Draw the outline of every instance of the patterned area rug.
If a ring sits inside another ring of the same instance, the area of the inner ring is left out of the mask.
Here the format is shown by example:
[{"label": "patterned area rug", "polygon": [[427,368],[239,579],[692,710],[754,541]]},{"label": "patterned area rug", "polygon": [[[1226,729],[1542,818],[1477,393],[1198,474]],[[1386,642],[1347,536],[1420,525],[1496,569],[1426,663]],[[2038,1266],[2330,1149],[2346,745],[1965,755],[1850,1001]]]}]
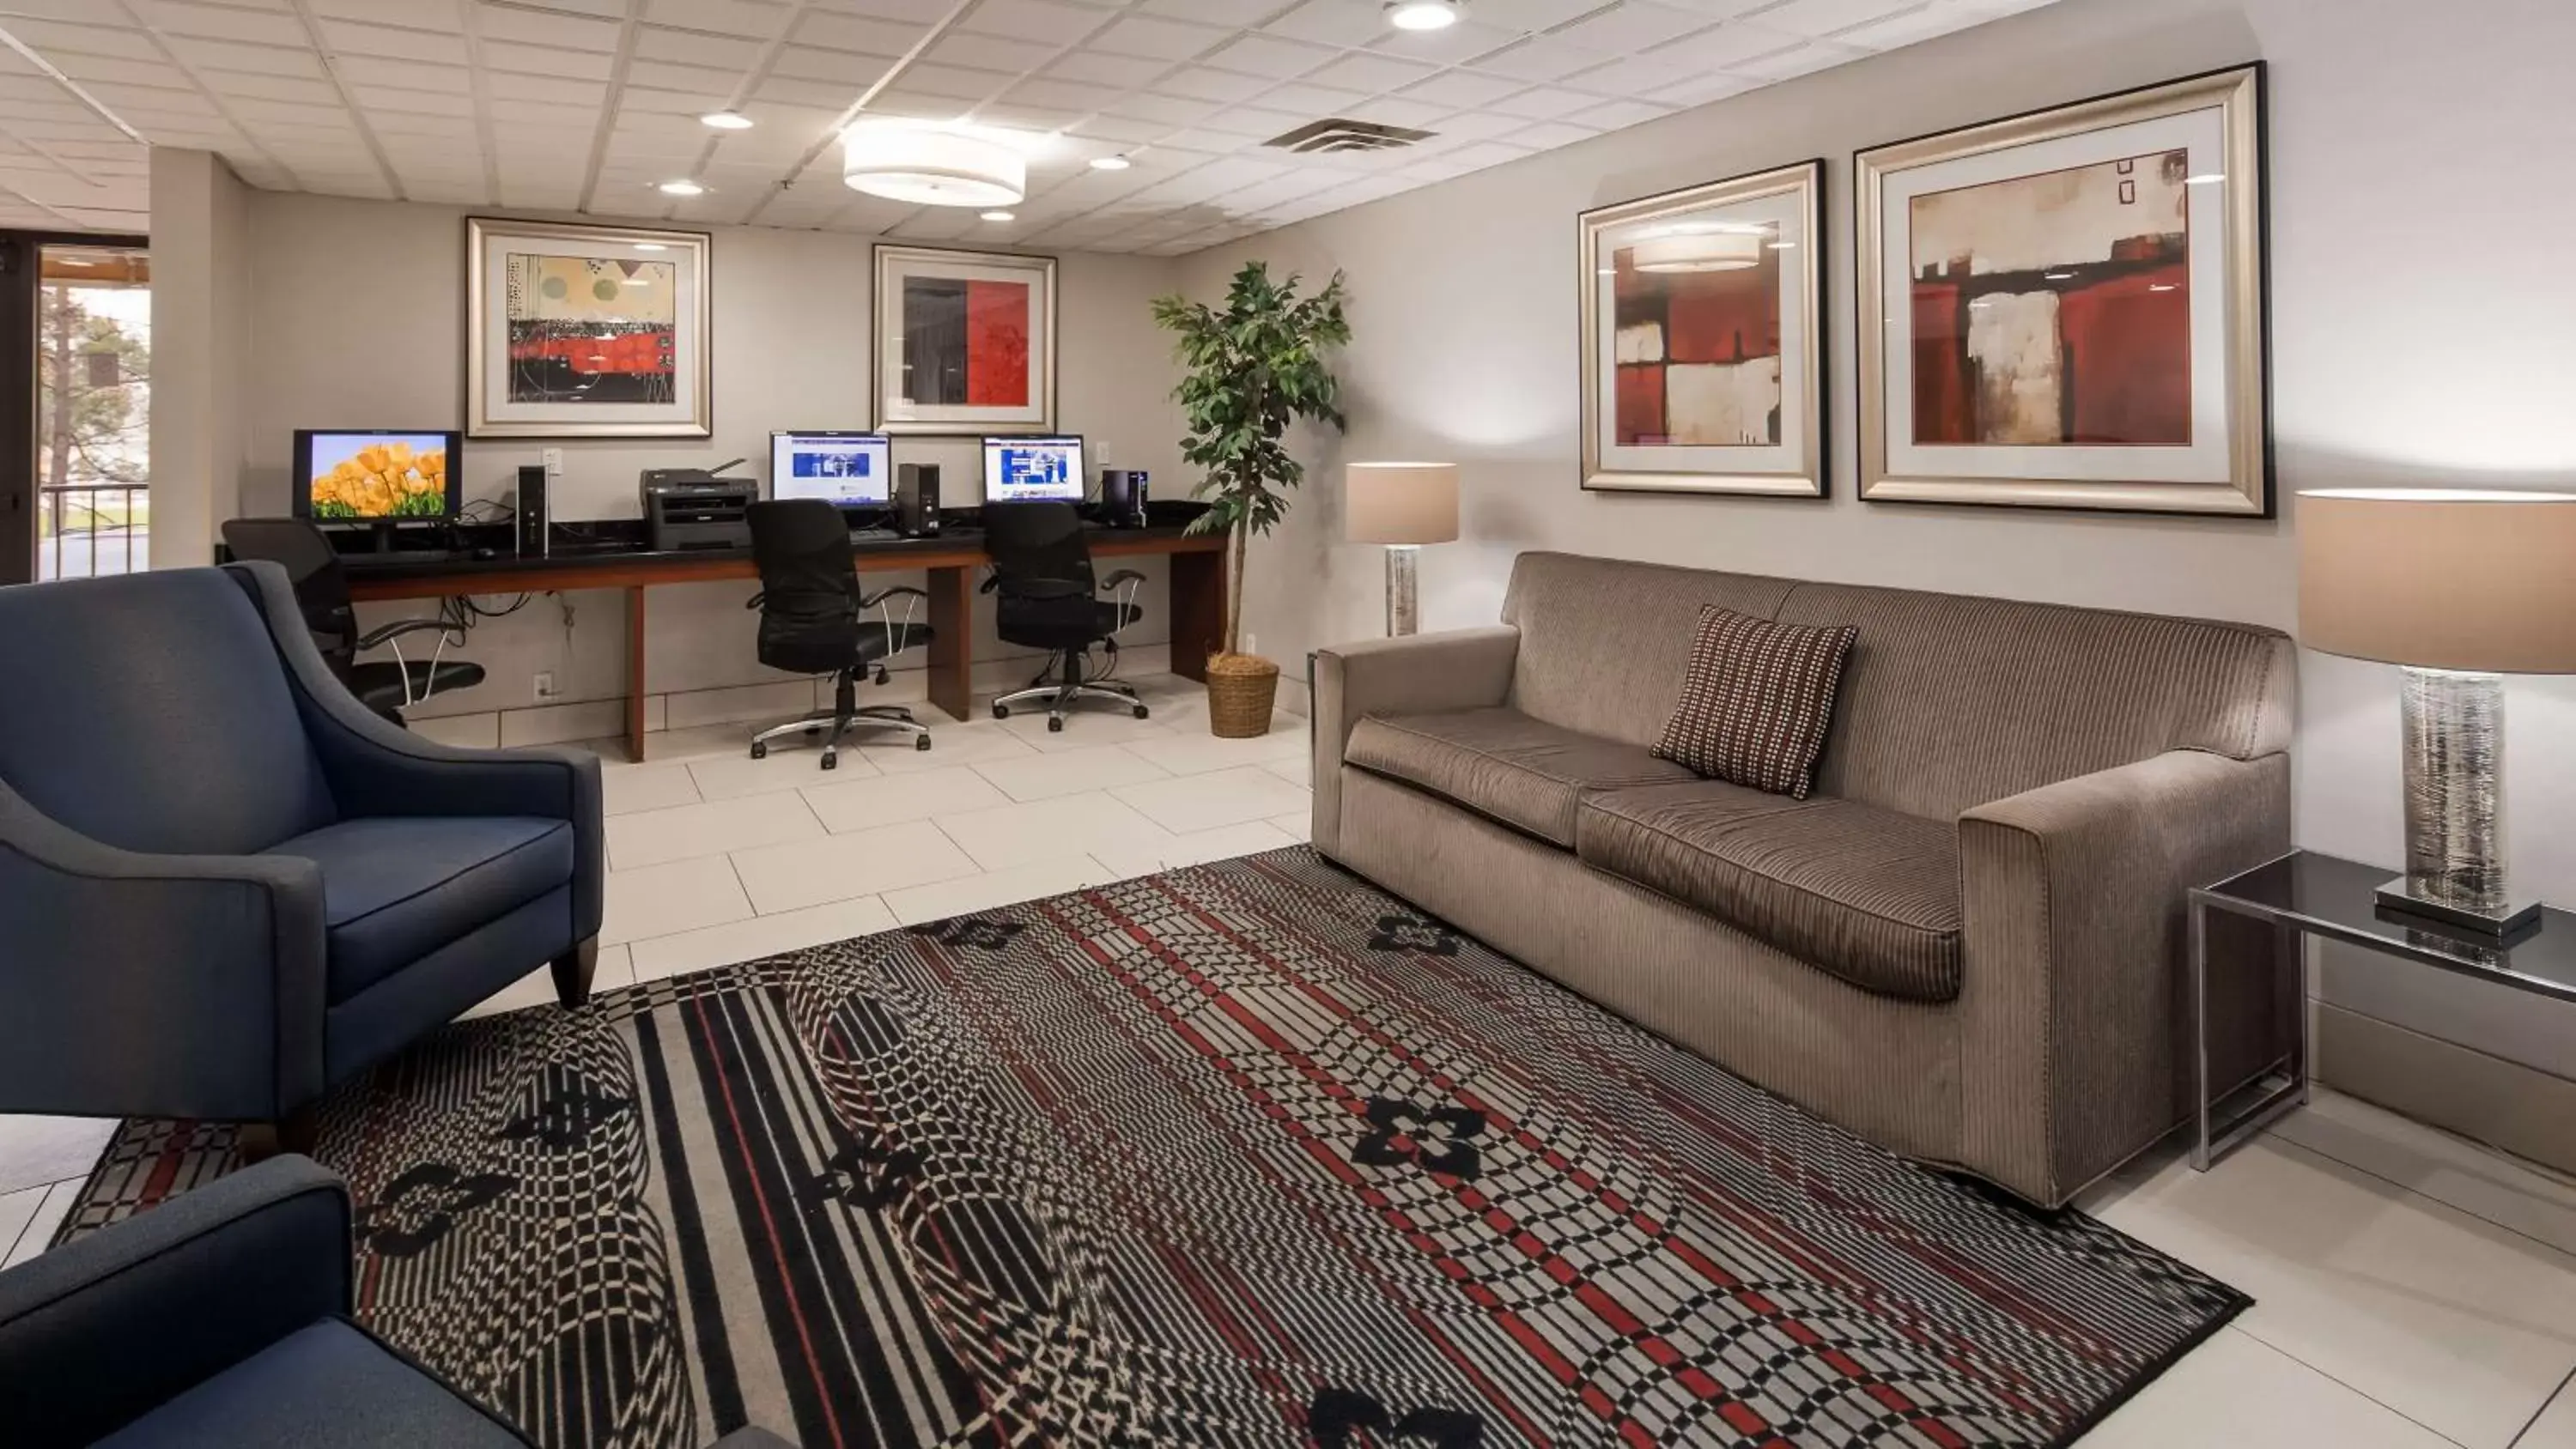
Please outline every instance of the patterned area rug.
[{"label": "patterned area rug", "polygon": [[[1106,887],[622,991],[574,1014],[547,1007],[456,1026],[331,1100],[318,1156],[348,1177],[359,1208],[360,1318],[553,1446],[695,1446],[748,1421],[824,1446],[1063,1444],[1414,1446],[1584,1444],[2005,1446],[2065,1443],[2246,1305],[2242,1295],[2075,1212],[2042,1217],[1873,1149],[1527,972],[1299,848]],[[89,1231],[229,1169],[231,1129],[135,1121],[114,1142],[65,1231]]]}]

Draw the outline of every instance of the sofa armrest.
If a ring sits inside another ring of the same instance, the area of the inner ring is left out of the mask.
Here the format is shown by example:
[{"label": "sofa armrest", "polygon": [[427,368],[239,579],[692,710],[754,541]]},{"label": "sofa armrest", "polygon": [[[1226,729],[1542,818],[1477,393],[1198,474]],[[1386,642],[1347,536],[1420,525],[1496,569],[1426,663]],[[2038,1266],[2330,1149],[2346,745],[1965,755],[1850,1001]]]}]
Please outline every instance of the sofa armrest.
[{"label": "sofa armrest", "polygon": [[244,1169],[0,1274],[0,1419],[15,1446],[86,1445],[318,1319],[349,1311],[352,1276],[349,1199],[340,1179],[305,1158],[288,1156]]},{"label": "sofa armrest", "polygon": [[331,673],[304,623],[283,570],[266,562],[228,565],[261,610],[290,679],[305,728],[344,816],[527,816],[568,821],[576,832],[575,939],[597,935],[604,910],[605,835],[599,761],[586,751],[567,749],[468,750],[430,742],[366,709]]},{"label": "sofa armrest", "polygon": [[[2285,753],[2243,760],[2197,751],[2173,752],[2056,783],[1971,809],[1959,819],[1964,918],[1961,1067],[1968,1165],[2043,1204],[2054,1205],[2163,1135],[2188,1112],[2187,892],[2276,857],[2290,849],[2290,761]],[[2251,931],[2213,929],[2213,1017],[2235,1033],[2228,1055],[2249,1073],[2284,1026],[2273,1014],[2272,934],[2254,922]]]},{"label": "sofa armrest", "polygon": [[1484,627],[1353,643],[1317,650],[1309,655],[1313,804],[1312,841],[1318,849],[1333,855],[1339,844],[1340,769],[1349,733],[1362,717],[1489,707],[1506,703],[1514,676],[1520,637],[1517,627]]},{"label": "sofa armrest", "polygon": [[319,1096],[324,1086],[325,912],[320,872],[311,861],[265,856],[183,856],[137,853],[106,845],[62,825],[0,782],[0,1033],[0,1110],[98,1116],[133,1114],[272,1121]]}]

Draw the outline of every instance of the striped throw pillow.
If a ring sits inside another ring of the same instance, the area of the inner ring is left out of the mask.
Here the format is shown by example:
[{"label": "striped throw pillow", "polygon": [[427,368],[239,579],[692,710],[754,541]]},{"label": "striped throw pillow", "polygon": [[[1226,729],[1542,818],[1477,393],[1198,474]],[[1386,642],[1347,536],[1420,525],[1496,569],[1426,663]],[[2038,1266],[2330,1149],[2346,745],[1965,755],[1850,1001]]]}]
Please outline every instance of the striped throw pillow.
[{"label": "striped throw pillow", "polygon": [[1708,777],[1802,800],[1810,793],[1813,767],[1824,746],[1842,670],[1858,631],[1851,626],[1819,627],[1776,623],[1711,605],[1701,611],[1688,672],[1678,702],[1653,753]]}]

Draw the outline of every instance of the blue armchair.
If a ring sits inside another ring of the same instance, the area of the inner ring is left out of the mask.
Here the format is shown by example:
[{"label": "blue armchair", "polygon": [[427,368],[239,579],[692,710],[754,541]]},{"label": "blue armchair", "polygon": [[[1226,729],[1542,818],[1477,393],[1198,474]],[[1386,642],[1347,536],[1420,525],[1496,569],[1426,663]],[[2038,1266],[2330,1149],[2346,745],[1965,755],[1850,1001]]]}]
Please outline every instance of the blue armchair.
[{"label": "blue armchair", "polygon": [[[353,1266],[349,1199],[339,1179],[306,1159],[289,1155],[246,1169],[0,1274],[0,1422],[13,1449],[70,1449],[93,1444],[123,1449],[213,1445],[293,1449],[526,1449],[523,1435],[350,1321]],[[725,1438],[716,1449],[788,1449],[783,1440],[752,1428]]]},{"label": "blue armchair", "polygon": [[545,962],[567,1007],[586,1000],[602,915],[604,843],[598,761],[579,751],[465,751],[427,743],[365,709],[326,667],[275,564],[254,563],[0,589],[0,942],[0,1111],[242,1120],[252,1155],[310,1145],[323,1093]]}]

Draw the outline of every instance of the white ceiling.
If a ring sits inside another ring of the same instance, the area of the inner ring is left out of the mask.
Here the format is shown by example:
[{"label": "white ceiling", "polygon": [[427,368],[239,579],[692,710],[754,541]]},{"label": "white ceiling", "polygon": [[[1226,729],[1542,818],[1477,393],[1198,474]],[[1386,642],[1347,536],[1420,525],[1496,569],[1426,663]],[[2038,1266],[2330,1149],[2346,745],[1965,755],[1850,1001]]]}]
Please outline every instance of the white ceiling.
[{"label": "white ceiling", "polygon": [[[1448,178],[2048,2],[2044,0],[1467,0],[1467,20],[1447,31],[1410,35],[1385,25],[1378,0],[0,0],[0,227],[146,231],[146,142],[215,150],[260,188],[496,207],[854,231],[1071,249],[1177,254]],[[861,114],[959,118],[1059,133],[1010,223],[861,197],[840,183],[836,132]],[[1327,115],[1433,131],[1415,148],[1373,155],[1296,155],[1261,143]],[[694,118],[726,106],[758,120],[749,132],[715,133]],[[676,204],[650,187],[681,175],[703,180],[711,194]],[[1112,150],[1132,156],[1132,170],[1102,173],[1085,163]]]}]

